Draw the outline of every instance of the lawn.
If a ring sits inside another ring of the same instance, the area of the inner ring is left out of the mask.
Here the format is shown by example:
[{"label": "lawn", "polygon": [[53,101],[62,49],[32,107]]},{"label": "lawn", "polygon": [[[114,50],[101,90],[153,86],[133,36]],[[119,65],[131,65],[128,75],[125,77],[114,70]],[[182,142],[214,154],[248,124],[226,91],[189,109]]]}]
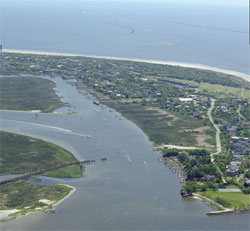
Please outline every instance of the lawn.
[{"label": "lawn", "polygon": [[60,100],[60,98],[56,95],[54,90],[55,84],[50,80],[32,77],[2,77],[0,80],[0,109],[15,110],[25,110],[23,111],[32,110],[40,110],[43,112],[51,112],[56,109],[65,105]]},{"label": "lawn", "polygon": [[217,200],[215,199],[221,198],[219,199],[227,202],[230,203],[230,208],[249,208],[250,206],[250,195],[239,192],[224,192],[212,191],[213,190],[209,191],[201,192],[198,193],[215,201]]},{"label": "lawn", "polygon": [[246,89],[242,88],[238,88],[227,86],[220,85],[216,84],[212,84],[203,82],[201,82],[199,86],[199,89],[203,90],[207,90],[209,92],[216,93],[214,94],[219,93],[218,96],[221,96],[221,92],[223,94],[229,95],[233,95],[237,97],[248,99],[250,99],[250,91]]},{"label": "lawn", "polygon": [[[0,175],[15,174],[21,174],[42,169],[47,169],[47,168],[58,164],[62,164],[72,162],[77,160],[71,153],[60,147],[54,144],[30,137],[7,132],[0,131]],[[68,166],[68,167],[59,169],[54,171],[48,172],[43,175],[63,178],[68,177],[82,177],[82,171],[78,165]]]}]

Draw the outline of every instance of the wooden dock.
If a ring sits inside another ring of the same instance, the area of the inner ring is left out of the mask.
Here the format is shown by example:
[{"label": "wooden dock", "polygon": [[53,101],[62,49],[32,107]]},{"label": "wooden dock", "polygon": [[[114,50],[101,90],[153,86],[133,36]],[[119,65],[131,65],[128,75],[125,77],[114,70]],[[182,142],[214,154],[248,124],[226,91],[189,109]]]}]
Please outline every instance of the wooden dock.
[{"label": "wooden dock", "polygon": [[88,164],[92,162],[95,162],[95,160],[79,160],[81,161],[77,161],[64,164],[53,166],[46,169],[36,171],[27,173],[14,177],[6,179],[0,181],[0,186],[3,185],[16,182],[16,181],[29,179],[30,178],[34,176],[40,175],[46,172],[58,169],[69,166],[74,165],[80,165],[78,166],[83,167],[84,164]]}]

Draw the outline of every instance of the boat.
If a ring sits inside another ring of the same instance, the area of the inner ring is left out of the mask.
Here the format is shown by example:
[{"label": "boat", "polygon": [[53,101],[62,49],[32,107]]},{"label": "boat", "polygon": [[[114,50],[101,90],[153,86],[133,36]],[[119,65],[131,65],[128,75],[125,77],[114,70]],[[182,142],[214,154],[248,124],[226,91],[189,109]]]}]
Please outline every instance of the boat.
[{"label": "boat", "polygon": [[101,105],[100,104],[97,100],[94,100],[93,103],[97,105]]},{"label": "boat", "polygon": [[184,179],[182,177],[179,181],[180,183],[184,183]]},{"label": "boat", "polygon": [[163,159],[160,157],[157,159],[161,162],[163,162]]},{"label": "boat", "polygon": [[132,161],[128,154],[127,153],[127,158],[129,163],[130,163],[131,165]]}]

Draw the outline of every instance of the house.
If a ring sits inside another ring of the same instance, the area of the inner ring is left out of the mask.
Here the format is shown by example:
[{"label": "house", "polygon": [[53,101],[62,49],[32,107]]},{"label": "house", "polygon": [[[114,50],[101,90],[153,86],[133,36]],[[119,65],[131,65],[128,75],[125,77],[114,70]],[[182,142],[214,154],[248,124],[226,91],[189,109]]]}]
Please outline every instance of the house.
[{"label": "house", "polygon": [[232,161],[231,160],[230,165],[235,165],[239,167],[243,164],[239,161]]},{"label": "house", "polygon": [[225,129],[231,126],[231,123],[226,121],[223,121],[222,124],[223,128]]},{"label": "house", "polygon": [[229,107],[227,103],[221,103],[220,106],[223,106],[227,108]]},{"label": "house", "polygon": [[217,178],[213,175],[206,175],[204,178],[205,181],[207,182],[215,180]]},{"label": "house", "polygon": [[180,98],[178,99],[182,102],[192,102],[194,100],[191,98]]},{"label": "house", "polygon": [[234,122],[239,122],[240,120],[240,118],[238,117],[234,117],[232,118]]},{"label": "house", "polygon": [[198,119],[202,119],[202,117],[200,113],[195,112],[193,115],[193,117],[197,118]]},{"label": "house", "polygon": [[235,129],[233,128],[228,128],[227,130],[229,135],[235,136]]},{"label": "house", "polygon": [[245,157],[242,155],[234,155],[233,160],[234,161],[240,162],[243,163],[245,162]]},{"label": "house", "polygon": [[224,112],[224,113],[228,111],[227,107],[225,106],[220,106],[221,111]]},{"label": "house", "polygon": [[244,183],[244,187],[250,187],[250,180],[248,180]]},{"label": "house", "polygon": [[229,169],[228,167],[227,173],[229,176],[233,176],[237,175],[237,174],[239,170],[239,166],[231,162],[230,161]]}]

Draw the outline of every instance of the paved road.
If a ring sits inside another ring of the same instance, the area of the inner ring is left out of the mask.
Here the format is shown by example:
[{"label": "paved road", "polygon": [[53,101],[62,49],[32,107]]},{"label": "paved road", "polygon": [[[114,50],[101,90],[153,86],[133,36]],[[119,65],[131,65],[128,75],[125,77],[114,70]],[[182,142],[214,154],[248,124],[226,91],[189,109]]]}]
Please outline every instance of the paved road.
[{"label": "paved road", "polygon": [[241,107],[241,106],[240,104],[237,110],[237,112],[240,118],[241,117],[243,120],[244,118],[244,116],[240,113]]},{"label": "paved road", "polygon": [[[211,114],[214,108],[215,103],[215,99],[211,99],[211,104],[210,108],[209,108],[207,113],[210,121],[212,123],[216,130],[216,145],[217,151],[215,153],[211,153],[211,161],[213,164],[214,160],[214,155],[221,153],[222,149],[221,148],[220,136],[220,132],[221,132],[218,126],[214,123],[213,118]],[[223,174],[217,165],[217,169],[220,171],[222,178],[223,182],[226,183],[226,180],[224,179]]]},{"label": "paved road", "polygon": [[[211,105],[207,113],[210,121],[212,123],[216,130],[216,144],[217,152],[213,154],[217,154],[221,153],[222,149],[221,148],[220,136],[220,132],[221,132],[219,128],[214,122],[213,118],[211,114],[214,108],[215,103],[215,99],[211,99]],[[212,158],[212,163],[213,161],[213,156]]]}]

